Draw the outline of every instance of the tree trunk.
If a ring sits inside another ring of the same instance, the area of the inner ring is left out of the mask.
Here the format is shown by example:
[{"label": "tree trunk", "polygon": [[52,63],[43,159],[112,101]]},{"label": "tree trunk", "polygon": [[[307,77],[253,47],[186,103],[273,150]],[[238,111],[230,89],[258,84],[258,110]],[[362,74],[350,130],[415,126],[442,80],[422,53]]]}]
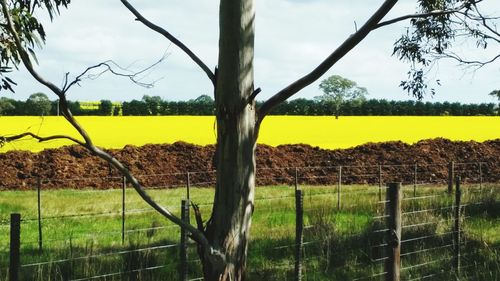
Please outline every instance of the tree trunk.
[{"label": "tree trunk", "polygon": [[217,130],[217,146],[216,153],[217,179],[213,210],[211,219],[207,224],[206,235],[211,245],[222,252],[225,258],[222,262],[218,263],[202,257],[205,280],[229,280],[233,281],[245,279],[247,251],[254,200],[255,178],[255,151],[257,134],[255,102],[249,99],[253,91],[254,15],[253,0],[220,0],[220,28],[219,57],[215,98],[216,104]]}]

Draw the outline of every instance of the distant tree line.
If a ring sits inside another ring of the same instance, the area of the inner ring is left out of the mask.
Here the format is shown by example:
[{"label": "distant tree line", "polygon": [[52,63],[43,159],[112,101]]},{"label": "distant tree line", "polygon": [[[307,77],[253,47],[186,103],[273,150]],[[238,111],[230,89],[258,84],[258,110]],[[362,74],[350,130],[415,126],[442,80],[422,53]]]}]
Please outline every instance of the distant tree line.
[{"label": "distant tree line", "polygon": [[[99,102],[87,102],[69,101],[69,108],[76,115],[126,116],[183,115],[214,115],[215,110],[214,101],[210,96],[204,95],[188,101],[165,101],[161,97],[145,95],[142,99],[119,103],[103,100]],[[341,115],[348,116],[430,116],[448,115],[453,116],[469,116],[484,115],[488,116],[499,115],[498,105],[493,103],[469,104],[443,102],[397,101],[390,101],[382,99],[370,99],[362,102],[356,101],[346,101],[342,104]],[[58,102],[49,100],[42,92],[31,95],[26,101],[21,101],[0,97],[0,115],[8,116],[31,115],[39,116],[58,115]],[[272,115],[336,115],[336,110],[330,103],[316,99],[295,99],[281,104],[272,111]],[[258,107],[261,102],[257,102]]]},{"label": "distant tree line", "polygon": [[[444,102],[426,102],[407,100],[409,101],[390,101],[383,99],[370,99],[362,102],[356,101],[346,101],[342,104],[341,111],[341,115],[348,116],[444,116],[448,115],[453,116],[469,116],[484,115],[489,116],[498,115],[498,107],[495,103],[468,104]],[[335,108],[324,102],[316,100],[302,99],[298,99],[280,104],[272,113],[276,115],[335,115]]]}]

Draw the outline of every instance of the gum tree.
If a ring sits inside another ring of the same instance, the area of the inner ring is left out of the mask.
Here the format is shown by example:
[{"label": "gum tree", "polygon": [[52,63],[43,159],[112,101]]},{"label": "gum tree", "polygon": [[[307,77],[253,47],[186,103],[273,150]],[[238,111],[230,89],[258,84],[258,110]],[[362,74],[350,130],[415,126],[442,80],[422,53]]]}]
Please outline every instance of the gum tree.
[{"label": "gum tree", "polygon": [[342,106],[348,101],[354,102],[359,105],[366,100],[366,95],[368,95],[368,92],[366,88],[358,86],[356,82],[342,77],[338,75],[333,75],[323,80],[318,87],[323,91],[324,94],[315,98],[319,100],[332,107],[337,120],[341,112]]},{"label": "gum tree", "polygon": [[254,0],[219,0],[219,48],[218,65],[213,71],[185,45],[163,28],[149,21],[128,0],[120,0],[121,4],[130,11],[136,20],[155,32],[159,33],[187,54],[213,84],[217,124],[217,179],[213,209],[210,219],[204,224],[199,219],[196,227],[185,223],[172,213],[155,202],[142,187],[140,183],[121,162],[94,145],[91,138],[73,116],[67,105],[66,93],[90,71],[99,68],[130,79],[136,83],[134,74],[119,73],[112,62],[105,62],[88,68],[72,81],[67,80],[61,88],[47,80],[33,68],[34,47],[45,40],[45,33],[42,26],[33,15],[34,10],[43,8],[51,17],[58,13],[60,7],[66,7],[71,0],[0,0],[2,11],[0,43],[2,47],[0,66],[2,88],[11,90],[16,83],[7,77],[11,67],[23,64],[37,81],[47,87],[58,97],[61,114],[81,135],[77,138],[63,135],[41,136],[30,133],[2,137],[0,142],[7,142],[29,137],[42,141],[57,139],[68,139],[86,148],[98,157],[109,163],[122,173],[146,202],[163,216],[189,231],[193,240],[199,244],[199,253],[203,267],[205,280],[245,280],[247,251],[254,205],[255,175],[255,151],[260,125],[268,113],[275,107],[318,79],[373,31],[396,22],[408,21],[409,27],[394,48],[394,54],[410,63],[409,80],[402,83],[403,88],[419,98],[427,91],[425,69],[440,58],[450,58],[469,65],[480,65],[495,61],[500,55],[488,61],[479,61],[458,57],[450,48],[455,38],[467,37],[477,42],[480,49],[500,42],[500,35],[495,25],[499,18],[483,15],[481,8],[482,3],[497,0],[415,0],[417,11],[413,14],[403,15],[390,19],[385,19],[386,15],[398,4],[398,0],[385,0],[366,22],[312,70],[276,93],[259,107],[255,107],[255,99],[260,90],[255,88],[253,76],[255,21]]},{"label": "gum tree", "polygon": [[40,116],[44,116],[49,114],[51,107],[51,102],[47,96],[43,93],[35,93],[31,95],[30,96],[26,102],[26,109],[27,113],[29,113]]}]

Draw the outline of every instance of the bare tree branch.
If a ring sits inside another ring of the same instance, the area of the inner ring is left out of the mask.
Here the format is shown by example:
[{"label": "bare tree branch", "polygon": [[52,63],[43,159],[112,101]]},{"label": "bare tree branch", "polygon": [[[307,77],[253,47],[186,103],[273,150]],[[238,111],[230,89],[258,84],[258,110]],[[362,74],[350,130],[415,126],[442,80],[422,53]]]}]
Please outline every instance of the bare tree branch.
[{"label": "bare tree branch", "polygon": [[214,86],[216,82],[215,75],[205,63],[196,55],[183,43],[174,36],[164,29],[148,20],[140,13],[126,0],[120,0],[123,4],[130,12],[136,16],[137,20],[141,22],[149,28],[159,33],[165,37],[170,41],[177,46],[189,56],[206,74]]},{"label": "bare tree branch", "polygon": [[275,107],[318,79],[332,67],[337,62],[352,49],[363,40],[393,7],[399,1],[395,0],[386,0],[381,6],[361,28],[347,39],[329,56],[311,72],[280,91],[264,103],[260,108],[258,112],[259,116],[258,120],[259,124],[267,114]]},{"label": "bare tree branch", "polygon": [[[68,83],[68,74],[66,75],[65,82],[63,87],[62,92],[65,93],[73,86],[77,84],[86,78],[93,80],[98,78],[105,73],[109,72],[117,76],[123,77],[127,78],[137,85],[147,88],[153,88],[155,81],[148,83],[143,82],[139,81],[144,77],[139,76],[150,70],[162,62],[166,57],[164,54],[158,61],[151,65],[137,72],[131,73],[125,73],[114,70],[117,68],[125,72],[129,71],[129,70],[120,66],[115,62],[111,60],[106,61],[89,67],[75,78],[74,80]],[[100,68],[105,68],[96,74],[89,74],[89,72],[95,69],[99,69]]]},{"label": "bare tree branch", "polygon": [[426,13],[409,14],[407,15],[402,16],[389,20],[381,22],[375,26],[374,25],[373,30],[377,29],[381,27],[393,24],[402,21],[409,19],[422,18],[426,18],[432,16],[439,16],[457,13],[461,11],[462,9],[470,7],[470,5],[472,5],[476,6],[476,4],[481,2],[484,0],[476,0],[478,1],[473,1],[465,3],[462,5],[454,9],[448,10],[437,10]]},{"label": "bare tree branch", "polygon": [[483,61],[475,60],[470,60],[464,59],[458,55],[450,52],[444,55],[441,55],[441,58],[447,58],[452,59],[456,61],[465,65],[472,66],[476,66],[478,69],[488,64],[492,63],[498,59],[500,59],[500,54],[499,54],[488,60]]},{"label": "bare tree branch", "polygon": [[402,21],[409,19],[421,18],[425,18],[431,16],[437,16],[451,14],[458,12],[460,10],[449,10],[443,11],[441,10],[438,10],[427,13],[410,14],[402,16],[389,20],[382,22],[374,26],[372,30],[373,30],[389,25]]},{"label": "bare tree branch", "polygon": [[[500,19],[500,17],[487,17],[482,15],[476,5],[474,5],[477,15],[471,15],[470,13],[461,11],[455,12],[454,15],[458,20],[449,20],[458,26],[462,25],[463,27],[462,31],[467,33],[461,35],[465,36],[470,36],[470,34],[479,35],[485,39],[489,39],[500,43],[500,33],[488,24],[488,20],[496,20]],[[475,27],[471,27],[471,24],[467,23],[465,19],[468,19],[475,23]],[[478,26],[481,26],[485,28],[485,31],[479,32]],[[476,23],[478,22],[482,23],[479,25]],[[460,18],[459,15],[463,16],[463,18]],[[491,34],[487,34],[488,30]],[[455,36],[460,36],[459,34]]]},{"label": "bare tree branch", "polygon": [[[497,30],[493,28],[488,24],[487,19],[489,19],[489,18],[483,15],[479,9],[479,8],[476,2],[473,5],[479,17],[479,20],[481,20],[483,26],[486,28],[495,35],[499,37],[500,39],[500,32]],[[497,18],[494,19],[498,19],[498,16]]]},{"label": "bare tree branch", "polygon": [[17,135],[11,136],[0,136],[0,147],[2,147],[7,143],[15,141],[26,137],[30,137],[35,139],[39,141],[39,142],[43,142],[60,139],[64,139],[69,140],[73,142],[82,146],[86,146],[87,145],[83,142],[72,137],[64,135],[56,135],[44,137],[35,134],[30,132],[26,132]]},{"label": "bare tree branch", "polygon": [[[149,196],[138,181],[122,163],[112,156],[94,145],[89,136],[80,124],[76,120],[68,109],[66,97],[64,91],[60,89],[52,83],[46,80],[37,73],[33,67],[32,63],[23,46],[14,26],[5,0],[0,0],[2,6],[2,10],[8,29],[15,40],[16,47],[22,59],[22,62],[34,78],[42,84],[46,86],[59,97],[59,102],[62,114],[72,125],[78,131],[85,141],[81,142],[75,139],[73,140],[82,145],[95,155],[114,166],[122,175],[124,175],[144,201],[166,218],[188,231],[192,234],[192,238],[206,249],[207,254],[220,257],[221,255],[218,250],[213,248],[209,243],[203,232],[190,224],[183,221],[168,210],[161,206]],[[27,132],[24,136],[32,136],[39,140],[43,138]],[[8,140],[7,137],[0,137],[4,141]],[[68,137],[58,136],[60,138],[73,139]]]}]

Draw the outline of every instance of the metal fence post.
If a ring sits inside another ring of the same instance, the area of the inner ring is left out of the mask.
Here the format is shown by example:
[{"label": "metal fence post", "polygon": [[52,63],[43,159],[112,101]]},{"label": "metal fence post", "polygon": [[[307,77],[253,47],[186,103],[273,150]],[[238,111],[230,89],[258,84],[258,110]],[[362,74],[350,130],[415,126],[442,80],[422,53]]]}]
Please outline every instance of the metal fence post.
[{"label": "metal fence post", "polygon": [[455,198],[454,215],[454,226],[453,237],[454,253],[453,266],[457,277],[457,281],[460,271],[460,246],[461,234],[460,215],[461,193],[461,178],[457,175],[456,180]]},{"label": "metal fence post", "polygon": [[11,214],[10,229],[10,247],[9,270],[9,281],[19,281],[20,259],[20,231],[21,215],[17,213]]},{"label": "metal fence post", "polygon": [[296,227],[295,262],[295,280],[298,281],[302,280],[302,259],[303,237],[303,194],[302,190],[298,189],[295,191],[296,207]]},{"label": "metal fence post", "polygon": [[453,182],[455,177],[454,174],[455,163],[454,161],[450,161],[448,165],[448,194],[450,194],[451,196],[453,189]]},{"label": "metal fence post", "polygon": [[39,176],[37,179],[37,202],[38,222],[38,240],[39,252],[40,254],[43,250],[43,239],[42,226],[41,207],[41,180]]},{"label": "metal fence post", "polygon": [[[179,280],[184,281],[188,281],[188,262],[187,264],[188,259],[187,250],[188,234],[187,229],[181,228],[180,247],[180,266],[179,270],[180,278]],[[181,218],[185,223],[190,223],[190,217],[189,213],[190,203],[189,198],[181,201]]]},{"label": "metal fence post", "polygon": [[339,166],[338,169],[338,175],[337,192],[337,209],[340,210],[341,206],[341,194],[342,176],[342,166]]},{"label": "metal fence post", "polygon": [[126,190],[127,180],[125,176],[123,176],[122,179],[122,232],[121,230],[122,238],[122,244],[124,244],[125,240],[125,228],[126,210]]},{"label": "metal fence post", "polygon": [[400,281],[400,267],[401,263],[400,261],[401,239],[401,206],[402,196],[401,183],[389,183],[386,195],[386,203],[387,225],[388,230],[387,235],[387,258],[385,264],[385,273],[386,271],[385,280],[388,281]]}]

